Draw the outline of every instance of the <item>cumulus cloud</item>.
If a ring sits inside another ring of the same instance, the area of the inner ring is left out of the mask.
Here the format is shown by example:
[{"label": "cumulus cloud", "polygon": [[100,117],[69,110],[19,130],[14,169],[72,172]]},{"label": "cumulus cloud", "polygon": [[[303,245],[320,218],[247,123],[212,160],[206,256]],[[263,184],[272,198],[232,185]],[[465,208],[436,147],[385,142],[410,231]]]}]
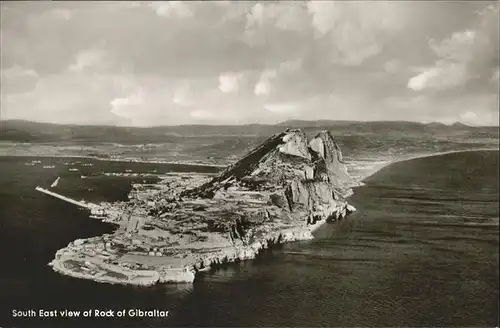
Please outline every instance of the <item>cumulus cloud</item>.
[{"label": "cumulus cloud", "polygon": [[256,25],[262,25],[264,21],[264,16],[265,14],[264,9],[264,5],[260,3],[257,3],[251,8],[250,13],[247,14],[247,18],[246,29],[251,28]]},{"label": "cumulus cloud", "polygon": [[275,28],[287,31],[303,31],[305,24],[309,24],[310,18],[303,6],[304,2],[300,1],[287,1],[289,2],[275,3],[270,2],[268,3],[257,3],[252,6],[249,12],[246,16],[246,30],[252,30],[264,27],[267,25],[275,27]]},{"label": "cumulus cloud", "polygon": [[236,92],[240,89],[240,84],[244,78],[243,74],[239,73],[234,73],[228,72],[230,73],[224,73],[219,76],[219,88],[222,92],[227,93]]},{"label": "cumulus cloud", "polygon": [[418,91],[426,89],[446,89],[455,87],[466,83],[471,79],[480,79],[486,76],[491,76],[491,65],[498,62],[498,6],[491,5],[478,14],[478,22],[474,27],[455,32],[449,37],[439,42],[431,38],[429,44],[430,48],[438,58],[434,65],[427,68],[421,73],[411,78],[408,82],[408,88]]},{"label": "cumulus cloud", "polygon": [[58,8],[53,10],[52,11],[52,15],[53,13],[54,17],[65,20],[70,20],[73,16],[72,12],[68,9],[62,8]]},{"label": "cumulus cloud", "polygon": [[283,72],[292,72],[297,71],[301,69],[303,65],[303,58],[297,58],[295,59],[283,62],[279,65],[279,70]]},{"label": "cumulus cloud", "polygon": [[474,122],[477,118],[477,114],[473,113],[475,112],[468,111],[461,114],[460,117],[464,123],[469,123]]},{"label": "cumulus cloud", "polygon": [[396,73],[400,67],[401,64],[400,64],[398,60],[392,59],[387,61],[386,61],[383,66],[385,71],[392,74]]},{"label": "cumulus cloud", "polygon": [[119,116],[129,117],[137,115],[135,106],[139,106],[144,104],[144,98],[145,96],[142,90],[138,90],[138,91],[128,96],[120,98],[116,98],[111,101],[110,104],[112,107],[111,112]]},{"label": "cumulus cloud", "polygon": [[267,69],[262,72],[257,82],[254,87],[254,94],[258,96],[265,96],[271,94],[276,87],[275,82],[280,78],[287,78],[290,74],[297,73],[302,68],[303,62],[303,58],[297,58],[295,59],[286,61],[281,63],[274,69]]},{"label": "cumulus cloud", "polygon": [[273,113],[284,114],[294,113],[295,112],[299,109],[298,104],[294,103],[271,103],[269,104],[265,104],[264,107],[267,110]]},{"label": "cumulus cloud", "polygon": [[193,104],[194,102],[194,96],[192,88],[190,84],[186,82],[185,82],[178,86],[175,91],[174,94],[173,102],[180,105],[185,106],[189,106]]},{"label": "cumulus cloud", "polygon": [[[126,123],[135,125],[180,124],[199,121],[233,123],[272,122],[293,117],[304,119],[424,119],[460,119],[462,113],[475,112],[477,121],[486,122],[493,113],[492,91],[498,82],[498,5],[487,7],[483,2],[472,2],[456,5],[445,2],[330,1],[240,2],[172,2],[4,2],[1,7],[2,51],[2,118],[21,118],[61,122]],[[457,102],[452,99],[459,92],[468,95]],[[409,101],[420,94],[423,98],[418,103]],[[442,90],[447,92],[412,92],[409,88],[417,91]]]},{"label": "cumulus cloud", "polygon": [[406,120],[409,114],[414,116],[416,121],[452,123],[459,121],[467,124],[489,126],[498,124],[499,113],[498,108],[498,95],[487,93],[469,94],[466,93],[453,96],[452,98],[440,97],[436,95],[418,94],[412,97],[396,96],[387,98],[379,105],[374,108],[381,111],[385,115],[391,115],[393,119]]},{"label": "cumulus cloud", "polygon": [[214,119],[215,117],[215,116],[212,112],[207,110],[199,109],[200,110],[195,110],[190,112],[190,116],[193,118],[203,120],[207,120]]},{"label": "cumulus cloud", "polygon": [[20,93],[32,91],[36,85],[39,79],[39,74],[35,71],[31,69],[27,69],[16,64],[13,66],[1,71],[1,94],[3,95]]},{"label": "cumulus cloud", "polygon": [[100,49],[88,49],[80,52],[76,55],[75,62],[68,67],[68,70],[74,72],[81,72],[85,69],[95,67],[101,64],[105,56],[105,52]]},{"label": "cumulus cloud", "polygon": [[193,13],[188,4],[187,4],[182,1],[153,1],[148,5],[155,11],[158,16],[169,17],[175,16],[181,18],[185,18],[192,17]]},{"label": "cumulus cloud", "polygon": [[256,84],[254,88],[254,91],[255,95],[259,96],[268,95],[271,93],[273,87],[272,84],[272,80],[276,78],[277,76],[277,71],[275,70],[264,70],[260,76],[259,80]]},{"label": "cumulus cloud", "polygon": [[465,66],[459,63],[445,61],[441,61],[434,66],[413,77],[408,82],[408,88],[416,91],[420,91],[429,88],[433,88],[438,89],[443,88],[447,88],[460,85],[469,78],[467,71]]},{"label": "cumulus cloud", "polygon": [[471,54],[469,50],[471,46],[473,46],[477,36],[476,32],[472,30],[466,30],[464,31],[456,32],[452,34],[450,38],[446,39],[439,43],[432,39],[430,41],[430,46],[439,57],[459,61],[467,61],[471,59],[470,56]]},{"label": "cumulus cloud", "polygon": [[491,79],[493,82],[497,82],[499,81],[500,73],[500,69],[497,67],[494,71],[494,72],[491,77]]},{"label": "cumulus cloud", "polygon": [[464,83],[470,77],[467,70],[467,64],[472,58],[470,57],[471,53],[469,50],[474,44],[476,37],[476,32],[469,30],[454,33],[450,38],[446,39],[439,43],[434,40],[430,40],[430,48],[442,59],[436,62],[434,66],[427,69],[423,72],[411,78],[408,82],[408,87],[416,91],[420,91],[429,88],[447,88],[457,86]]},{"label": "cumulus cloud", "polygon": [[327,38],[330,42],[330,58],[332,62],[344,65],[353,66],[359,65],[367,59],[379,54],[384,46],[385,38],[401,28],[404,24],[404,16],[400,13],[398,4],[392,6],[385,2],[325,1],[311,1],[306,5],[313,18],[312,24],[316,31],[316,38]]},{"label": "cumulus cloud", "polygon": [[7,69],[1,71],[1,76],[6,79],[12,79],[24,77],[32,77],[37,78],[40,76],[33,70],[24,68],[16,64],[16,65],[13,66]]}]

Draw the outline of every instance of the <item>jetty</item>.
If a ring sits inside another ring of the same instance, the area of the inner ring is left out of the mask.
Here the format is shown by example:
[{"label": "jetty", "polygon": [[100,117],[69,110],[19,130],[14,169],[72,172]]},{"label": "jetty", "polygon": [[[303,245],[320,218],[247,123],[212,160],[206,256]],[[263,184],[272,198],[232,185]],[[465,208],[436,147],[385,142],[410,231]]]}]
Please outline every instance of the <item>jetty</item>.
[{"label": "jetty", "polygon": [[93,208],[97,207],[97,205],[92,203],[88,203],[80,201],[77,201],[68,197],[59,194],[48,190],[43,188],[39,186],[38,185],[35,189],[38,191],[62,200],[73,204],[90,210]]},{"label": "jetty", "polygon": [[58,184],[60,180],[60,177],[56,177],[58,178],[52,183],[51,188],[56,187]]}]

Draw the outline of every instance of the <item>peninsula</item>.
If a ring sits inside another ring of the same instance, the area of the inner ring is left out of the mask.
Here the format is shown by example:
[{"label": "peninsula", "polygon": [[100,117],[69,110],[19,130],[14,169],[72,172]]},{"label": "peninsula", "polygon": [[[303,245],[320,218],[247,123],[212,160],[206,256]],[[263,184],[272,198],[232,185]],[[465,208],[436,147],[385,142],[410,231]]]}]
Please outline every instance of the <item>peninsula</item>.
[{"label": "peninsula", "polygon": [[100,282],[130,284],[147,286],[159,283],[193,282],[197,272],[208,269],[212,266],[253,258],[262,250],[273,244],[313,238],[312,232],[328,220],[341,219],[356,209],[345,201],[352,193],[352,188],[358,184],[348,175],[340,149],[328,131],[322,131],[310,140],[301,130],[285,130],[270,137],[260,145],[217,175],[197,174],[168,174],[157,184],[135,184],[127,202],[92,204],[84,204],[91,212],[91,216],[119,225],[115,232],[87,239],[78,239],[58,251],[50,264],[55,271],[71,276]]}]

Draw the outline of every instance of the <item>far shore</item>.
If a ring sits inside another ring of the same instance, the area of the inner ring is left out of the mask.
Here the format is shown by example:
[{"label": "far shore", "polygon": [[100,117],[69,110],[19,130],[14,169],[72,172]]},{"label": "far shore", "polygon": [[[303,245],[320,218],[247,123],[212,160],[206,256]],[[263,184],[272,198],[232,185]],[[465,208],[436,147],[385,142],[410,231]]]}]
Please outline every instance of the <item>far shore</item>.
[{"label": "far shore", "polygon": [[[0,154],[0,157],[27,157],[50,158],[66,158],[89,159],[112,162],[136,163],[155,164],[180,165],[191,166],[199,166],[219,168],[224,168],[232,164],[229,160],[227,164],[215,164],[203,162],[181,162],[171,161],[151,160],[119,158],[104,158],[95,156],[75,155],[63,155],[59,154],[49,155],[31,155],[25,154],[21,155],[17,154]],[[400,158],[396,158],[393,160],[379,165],[360,180],[362,181],[388,166],[397,163],[422,158],[443,155],[453,153],[481,151],[499,151],[499,148],[486,148],[482,148],[468,149],[447,151],[432,153],[427,153],[412,155],[414,154],[409,154]]]},{"label": "far shore", "polygon": [[[59,154],[55,155],[24,155],[14,154],[12,155],[0,154],[0,157],[25,157],[48,158],[65,158],[86,159],[90,159],[107,162],[139,163],[150,164],[180,165],[197,167],[209,167],[222,169],[232,164],[229,160],[227,164],[213,164],[209,163],[165,161],[157,160],[147,160],[128,158],[103,158],[94,156],[76,155],[63,155]],[[368,171],[366,175],[359,177],[359,186],[354,186],[353,189],[364,185],[364,181],[384,168],[396,163],[414,160],[416,159],[455,153],[481,151],[499,151],[500,149],[496,148],[489,148],[483,147],[479,148],[458,150],[445,151],[433,153],[408,154],[399,158],[394,158],[393,160],[376,165],[371,171]]]},{"label": "far shore", "polygon": [[138,159],[116,158],[104,158],[95,156],[75,155],[62,155],[58,154],[50,155],[37,155],[21,154],[23,155],[15,154],[0,154],[0,157],[25,157],[48,158],[64,158],[87,159],[92,159],[102,161],[116,162],[133,163],[142,163],[175,165],[198,166],[213,167],[217,168],[221,168],[225,167],[231,164],[218,164],[190,162],[163,161],[159,160],[144,160]]},{"label": "far shore", "polygon": [[362,178],[361,181],[363,184],[363,181],[372,176],[384,168],[397,163],[410,161],[413,160],[423,158],[438,156],[455,153],[469,152],[484,151],[500,151],[497,147],[496,149],[490,148],[477,148],[475,149],[455,150],[451,151],[447,151],[434,153],[424,154],[410,155],[391,161],[378,165],[374,170],[370,171],[368,175]]}]

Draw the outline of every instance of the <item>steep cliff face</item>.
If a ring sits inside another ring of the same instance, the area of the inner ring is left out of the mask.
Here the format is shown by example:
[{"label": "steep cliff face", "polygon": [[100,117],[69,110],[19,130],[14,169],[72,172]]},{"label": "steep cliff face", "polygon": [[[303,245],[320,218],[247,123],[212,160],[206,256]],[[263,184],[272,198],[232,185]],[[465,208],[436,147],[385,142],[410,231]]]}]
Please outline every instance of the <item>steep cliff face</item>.
[{"label": "steep cliff face", "polygon": [[[214,198],[224,199],[235,193],[253,193],[266,200],[269,205],[280,209],[284,212],[276,214],[284,221],[292,221],[303,220],[308,224],[312,224],[320,220],[341,218],[355,209],[348,205],[345,199],[351,192],[351,188],[357,184],[348,174],[342,159],[342,154],[339,147],[332,136],[328,131],[322,131],[311,140],[300,130],[288,130],[271,137],[234,164],[226,169],[217,177],[200,187],[181,193],[181,197],[194,198]],[[241,218],[231,226],[231,236],[237,238],[244,234],[245,228],[241,228]],[[245,214],[248,228],[252,226],[253,217],[257,215],[258,211]]]}]

